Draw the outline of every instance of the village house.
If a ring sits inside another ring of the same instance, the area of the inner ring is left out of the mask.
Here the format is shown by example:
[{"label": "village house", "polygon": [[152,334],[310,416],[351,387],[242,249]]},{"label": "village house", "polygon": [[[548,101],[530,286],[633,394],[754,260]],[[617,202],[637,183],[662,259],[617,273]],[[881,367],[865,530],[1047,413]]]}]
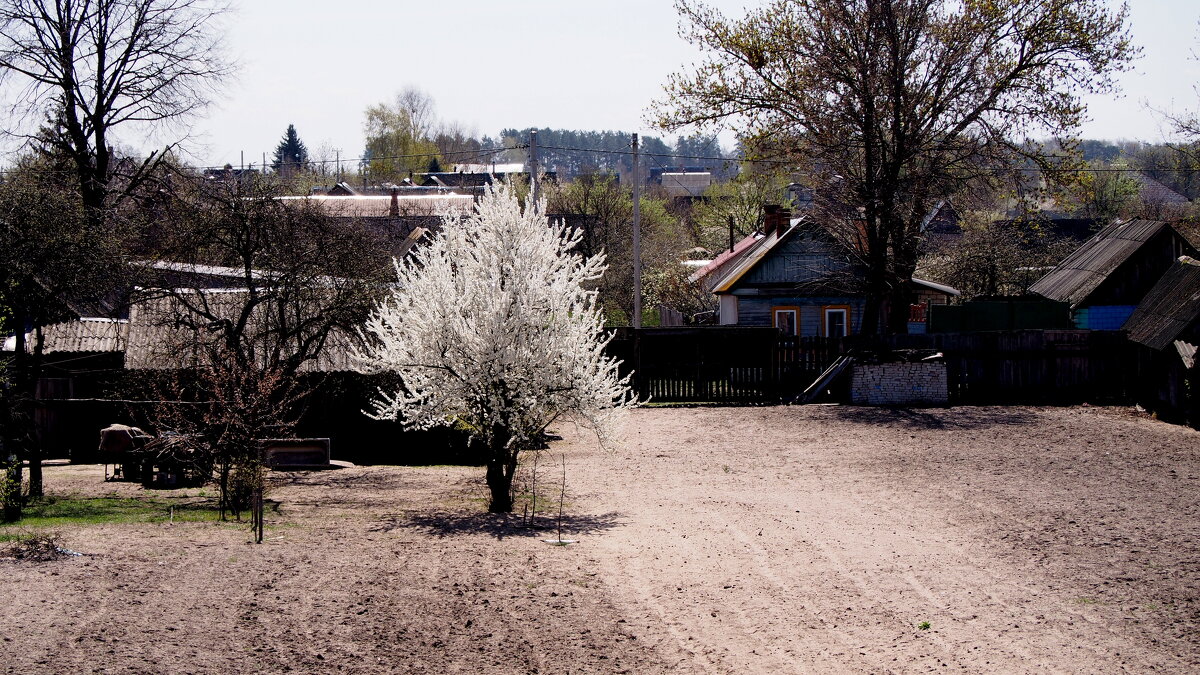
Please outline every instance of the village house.
[{"label": "village house", "polygon": [[[789,335],[802,336],[839,337],[860,333],[866,300],[861,288],[862,270],[849,253],[821,226],[806,216],[791,218],[789,211],[776,206],[767,206],[763,231],[745,238],[691,275],[689,281],[718,296],[720,325],[772,326]],[[916,307],[946,303],[959,294],[957,289],[913,277],[911,281]],[[920,321],[910,321],[910,332],[924,332],[924,313],[920,312]]]}]

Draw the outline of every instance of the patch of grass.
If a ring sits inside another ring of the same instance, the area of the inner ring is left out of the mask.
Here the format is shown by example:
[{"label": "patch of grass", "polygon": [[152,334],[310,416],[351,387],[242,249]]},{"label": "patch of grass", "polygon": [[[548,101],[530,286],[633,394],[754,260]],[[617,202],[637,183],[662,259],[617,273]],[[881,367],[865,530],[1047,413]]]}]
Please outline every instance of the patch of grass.
[{"label": "patch of grass", "polygon": [[[152,523],[173,520],[182,522],[213,521],[220,519],[215,500],[187,501],[157,497],[99,497],[89,498],[69,496],[65,497],[48,497],[34,500],[24,508],[21,520],[13,524],[25,528],[47,528],[71,525],[89,525],[113,523]],[[0,537],[12,535],[6,528],[0,528]]]},{"label": "patch of grass", "polygon": [[925,631],[931,629],[931,623],[928,621],[921,621],[917,626],[919,630]]},{"label": "patch of grass", "polygon": [[1099,601],[1097,599],[1089,597],[1080,597],[1075,599],[1075,604],[1088,605],[1099,604]]}]

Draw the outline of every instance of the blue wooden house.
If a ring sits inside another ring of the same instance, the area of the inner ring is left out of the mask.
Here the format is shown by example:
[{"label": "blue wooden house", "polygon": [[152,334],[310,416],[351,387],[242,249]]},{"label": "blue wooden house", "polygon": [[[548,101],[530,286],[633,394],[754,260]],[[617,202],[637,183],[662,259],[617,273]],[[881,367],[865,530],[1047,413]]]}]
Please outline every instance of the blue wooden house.
[{"label": "blue wooden house", "polygon": [[[839,337],[861,332],[866,301],[862,288],[862,270],[851,254],[822,227],[807,217],[792,218],[786,210],[768,206],[763,231],[748,236],[692,275],[690,280],[718,296],[720,325],[773,326],[790,335],[804,336]],[[959,292],[950,287],[913,278],[913,287],[918,303],[945,304]],[[924,322],[913,322],[909,329],[923,332]]]}]

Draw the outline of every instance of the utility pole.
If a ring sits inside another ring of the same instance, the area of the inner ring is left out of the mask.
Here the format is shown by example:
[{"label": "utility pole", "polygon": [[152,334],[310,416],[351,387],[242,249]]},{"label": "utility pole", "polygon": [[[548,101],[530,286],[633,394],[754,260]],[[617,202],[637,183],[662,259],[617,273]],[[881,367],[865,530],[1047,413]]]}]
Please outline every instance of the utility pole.
[{"label": "utility pole", "polygon": [[633,325],[636,330],[642,327],[642,301],[641,278],[642,269],[641,252],[640,173],[639,136],[635,132],[632,136],[633,160],[632,180],[633,200],[633,280],[634,308]]},{"label": "utility pole", "polygon": [[531,197],[534,208],[539,203],[540,191],[538,164],[537,130],[532,128],[530,132],[529,143],[530,173],[531,185]]}]

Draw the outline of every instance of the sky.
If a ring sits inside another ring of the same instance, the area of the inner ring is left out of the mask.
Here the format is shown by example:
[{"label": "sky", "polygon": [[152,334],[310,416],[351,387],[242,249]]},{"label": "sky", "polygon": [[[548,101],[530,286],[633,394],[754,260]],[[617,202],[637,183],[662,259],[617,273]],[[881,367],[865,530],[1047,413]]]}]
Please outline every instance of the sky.
[{"label": "sky", "polygon": [[[407,1],[240,0],[224,26],[229,54],[240,63],[239,74],[205,117],[193,122],[189,159],[202,166],[261,162],[264,152],[269,156],[291,123],[312,152],[339,150],[342,158],[357,158],[363,150],[363,111],[409,85],[423,89],[435,100],[439,119],[457,122],[480,135],[497,135],[502,128],[541,127],[622,131],[665,136],[646,120],[646,108],[660,95],[669,74],[699,60],[701,53],[678,37],[678,19],[670,0],[524,0],[513,2],[462,0],[448,4]],[[1161,118],[1151,110],[1195,110],[1200,108],[1200,94],[1194,88],[1200,81],[1200,3],[1195,0],[1131,0],[1131,21],[1134,40],[1144,48],[1143,56],[1120,79],[1122,95],[1088,98],[1091,120],[1082,130],[1084,137],[1160,141],[1166,138]],[[740,15],[758,0],[709,0],[728,15]]]}]

